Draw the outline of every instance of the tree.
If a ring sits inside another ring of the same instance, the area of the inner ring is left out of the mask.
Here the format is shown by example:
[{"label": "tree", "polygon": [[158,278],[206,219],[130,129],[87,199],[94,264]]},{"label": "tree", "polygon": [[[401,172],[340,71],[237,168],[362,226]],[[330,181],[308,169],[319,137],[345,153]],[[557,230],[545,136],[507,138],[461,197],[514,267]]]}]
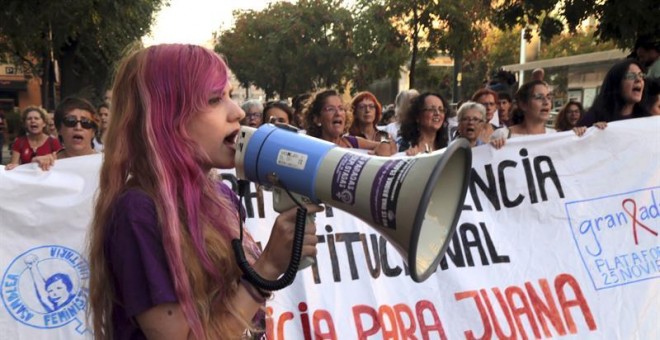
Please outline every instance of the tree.
[{"label": "tree", "polygon": [[383,17],[392,24],[397,31],[399,35],[405,36],[410,47],[409,82],[409,87],[415,87],[416,68],[418,60],[429,57],[429,44],[428,37],[436,28],[434,24],[436,16],[433,12],[434,6],[433,2],[418,0],[382,0],[378,1],[368,0],[362,0],[358,2],[364,6],[379,6],[384,8]]},{"label": "tree", "polygon": [[541,44],[540,55],[540,59],[548,59],[568,56],[615,49],[616,45],[613,41],[599,42],[595,39],[595,31],[589,27],[583,30],[579,30],[573,34],[565,32],[552,38],[550,42],[545,44]]},{"label": "tree", "polygon": [[595,36],[599,42],[613,41],[619,48],[631,48],[636,38],[642,35],[658,35],[660,31],[660,20],[658,20],[658,7],[657,0],[609,0],[605,1],[595,0],[574,0],[570,1],[558,0],[515,0],[499,2],[493,21],[499,28],[506,29],[519,25],[523,27],[538,27],[538,31],[543,41],[548,41],[553,37],[560,34],[564,29],[568,29],[570,33],[575,33],[578,27],[586,20],[593,16],[597,22]]},{"label": "tree", "polygon": [[333,0],[324,0],[318,1],[302,0],[294,4],[283,2],[271,4],[262,11],[244,11],[234,13],[236,23],[234,27],[217,35],[216,51],[225,55],[232,69],[243,86],[253,84],[264,90],[269,98],[277,94],[281,97],[287,97],[322,87],[334,87],[343,88],[354,64],[354,58],[352,52],[352,17],[348,10],[340,6],[341,1]]},{"label": "tree", "polygon": [[410,56],[410,50],[406,42],[406,36],[394,27],[387,15],[387,8],[383,3],[368,1],[357,2],[355,9],[356,15],[353,33],[353,51],[356,61],[352,77],[354,88],[363,89],[375,81],[383,78],[398,79],[400,75],[401,67]]},{"label": "tree", "polygon": [[[454,74],[453,78],[454,88],[452,97],[454,102],[462,101],[462,86],[463,80],[459,80],[459,75],[463,74],[464,63],[470,71],[464,78],[468,84],[475,75],[475,70],[464,59],[467,54],[477,58],[482,52],[475,48],[485,35],[484,29],[490,7],[482,0],[453,0],[451,1],[435,1],[433,9],[437,16],[437,29],[430,32],[429,39],[435,49],[447,52],[454,60]],[[484,74],[478,73],[477,77]]]},{"label": "tree", "polygon": [[52,91],[55,71],[53,65],[58,64],[61,77],[60,90],[62,96],[77,94],[83,94],[90,97],[103,91],[108,82],[113,63],[120,57],[126,46],[148,33],[155,14],[167,0],[72,0],[65,3],[54,1],[28,0],[7,0],[0,11],[0,54],[20,64],[28,74],[42,79],[42,99],[48,108],[55,105]]}]

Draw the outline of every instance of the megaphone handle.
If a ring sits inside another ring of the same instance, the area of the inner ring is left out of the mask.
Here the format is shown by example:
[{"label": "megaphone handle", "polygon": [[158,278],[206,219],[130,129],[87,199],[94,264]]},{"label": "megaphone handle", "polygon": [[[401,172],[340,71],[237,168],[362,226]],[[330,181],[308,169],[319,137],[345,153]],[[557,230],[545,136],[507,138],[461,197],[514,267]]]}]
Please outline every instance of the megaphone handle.
[{"label": "megaphone handle", "polygon": [[[298,268],[299,271],[305,269],[310,266],[314,264],[315,264],[315,258],[311,256],[304,256],[300,261]],[[307,224],[311,223],[315,223],[315,214],[307,214],[306,217],[306,222]]]},{"label": "megaphone handle", "polygon": [[[272,191],[273,203],[273,208],[276,212],[281,213],[291,208],[296,207],[300,203],[311,203],[310,199],[297,193],[288,192],[284,189],[279,187],[274,187]],[[315,263],[314,257],[306,256],[301,259],[298,270],[302,270],[310,266]],[[315,214],[308,214],[306,217],[306,223],[315,223]],[[295,198],[298,202],[294,201]]]},{"label": "megaphone handle", "polygon": [[246,280],[260,289],[271,291],[279,290],[288,286],[293,282],[297,273],[300,263],[302,251],[307,214],[306,208],[298,208],[296,215],[296,223],[292,248],[291,260],[284,274],[278,280],[268,280],[262,277],[254,270],[246,259],[242,245],[241,239],[236,239],[232,240],[232,246],[239,266],[243,272]]}]

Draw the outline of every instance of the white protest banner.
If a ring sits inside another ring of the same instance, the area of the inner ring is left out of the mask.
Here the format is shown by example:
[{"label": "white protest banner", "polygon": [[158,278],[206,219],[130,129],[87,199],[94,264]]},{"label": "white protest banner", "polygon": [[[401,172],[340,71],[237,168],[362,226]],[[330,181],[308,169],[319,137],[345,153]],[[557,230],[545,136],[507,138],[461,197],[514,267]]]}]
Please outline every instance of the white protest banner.
[{"label": "white protest banner", "polygon": [[[487,145],[473,149],[473,167],[470,188],[456,234],[436,273],[423,283],[414,283],[408,276],[401,257],[371,227],[334,208],[317,215],[318,253],[315,264],[299,273],[293,285],[277,293],[267,306],[269,339],[487,339],[506,338],[642,339],[659,338],[660,216],[660,117],[612,123],[604,131],[590,129],[584,137],[577,137],[571,132],[512,139],[499,151]],[[12,338],[50,338],[72,339],[89,337],[76,306],[85,299],[86,262],[82,259],[85,229],[89,222],[100,157],[61,160],[49,174],[24,166],[8,172],[0,168],[0,208],[2,295],[4,309],[0,307],[0,333]],[[274,217],[270,193],[252,186],[246,202],[249,228],[260,242],[266,243]],[[60,272],[71,277],[73,298],[60,306],[39,298],[32,273],[37,266],[45,280]],[[236,179],[229,171],[224,176],[230,186]]]}]

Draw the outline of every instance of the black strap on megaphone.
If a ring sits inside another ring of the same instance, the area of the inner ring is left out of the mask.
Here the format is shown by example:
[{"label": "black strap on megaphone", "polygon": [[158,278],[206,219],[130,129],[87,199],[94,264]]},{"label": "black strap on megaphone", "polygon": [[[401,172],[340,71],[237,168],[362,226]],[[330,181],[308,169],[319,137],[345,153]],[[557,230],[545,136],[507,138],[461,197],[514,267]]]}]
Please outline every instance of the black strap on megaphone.
[{"label": "black strap on megaphone", "polygon": [[[260,276],[251,266],[247,260],[242,246],[243,236],[243,209],[239,209],[240,220],[239,223],[240,230],[239,239],[232,240],[232,245],[239,267],[244,273],[243,277],[249,282],[258,288],[265,290],[272,291],[283,289],[291,284],[296,276],[301,258],[306,221],[307,209],[299,202],[293,196],[284,186],[283,188],[290,197],[298,206],[296,216],[294,235],[292,247],[292,252],[289,264],[284,274],[276,280],[268,280]],[[248,181],[239,180],[239,187],[242,185],[250,185]],[[240,195],[240,202],[244,197]],[[239,190],[240,194],[245,191]]]}]

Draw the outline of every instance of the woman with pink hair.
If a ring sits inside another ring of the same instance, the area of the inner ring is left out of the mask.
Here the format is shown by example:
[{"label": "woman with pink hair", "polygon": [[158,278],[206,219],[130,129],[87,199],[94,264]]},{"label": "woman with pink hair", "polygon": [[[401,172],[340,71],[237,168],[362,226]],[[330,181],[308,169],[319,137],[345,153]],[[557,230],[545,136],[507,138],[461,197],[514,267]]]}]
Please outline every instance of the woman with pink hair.
[{"label": "woman with pink hair", "polygon": [[[232,250],[232,241],[240,238],[240,202],[227,186],[215,180],[212,168],[234,168],[235,142],[244,113],[230,97],[229,71],[222,58],[206,48],[192,45],[157,45],[131,53],[120,65],[115,78],[112,101],[113,117],[108,128],[94,217],[90,237],[90,313],[95,339],[236,339],[258,330],[255,325],[269,292],[255,286],[246,280]],[[261,254],[250,235],[241,239],[248,261],[256,273],[266,280],[277,279],[289,265],[296,211],[292,209],[278,215],[270,239]],[[315,225],[308,224],[305,231],[302,256],[316,255]],[[321,207],[309,205],[309,213],[319,212]]]}]

